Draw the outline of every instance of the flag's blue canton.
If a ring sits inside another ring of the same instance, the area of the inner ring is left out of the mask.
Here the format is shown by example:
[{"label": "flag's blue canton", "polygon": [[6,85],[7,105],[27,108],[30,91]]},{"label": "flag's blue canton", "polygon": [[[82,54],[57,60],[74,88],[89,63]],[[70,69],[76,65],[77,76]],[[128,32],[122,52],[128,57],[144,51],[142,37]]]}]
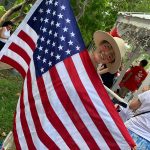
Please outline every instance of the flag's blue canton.
[{"label": "flag's blue canton", "polygon": [[71,8],[69,0],[43,0],[43,1],[36,10],[28,22],[28,23],[35,31],[38,34],[39,38],[37,42],[37,47],[35,52],[34,53],[33,57],[35,65],[36,71],[36,75],[39,76],[48,71],[48,70],[59,62],[64,60],[64,59],[73,55],[85,49],[85,46],[83,41],[74,16]]}]

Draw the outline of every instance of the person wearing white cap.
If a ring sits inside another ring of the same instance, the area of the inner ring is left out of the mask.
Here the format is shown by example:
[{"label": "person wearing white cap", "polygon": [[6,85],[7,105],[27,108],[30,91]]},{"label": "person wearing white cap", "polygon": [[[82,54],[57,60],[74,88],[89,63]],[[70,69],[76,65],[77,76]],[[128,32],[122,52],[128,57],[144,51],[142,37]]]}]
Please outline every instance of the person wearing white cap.
[{"label": "person wearing white cap", "polygon": [[[109,34],[103,31],[102,31],[99,30],[94,33],[93,37],[96,48],[96,49],[90,52],[89,54],[92,62],[95,68],[98,69],[98,74],[102,74],[108,72],[112,74],[116,73],[118,70],[121,64],[122,58],[124,56],[125,52],[125,43],[123,39],[117,37],[113,37]],[[106,68],[100,67],[98,68],[99,63],[100,64],[108,66]]]}]

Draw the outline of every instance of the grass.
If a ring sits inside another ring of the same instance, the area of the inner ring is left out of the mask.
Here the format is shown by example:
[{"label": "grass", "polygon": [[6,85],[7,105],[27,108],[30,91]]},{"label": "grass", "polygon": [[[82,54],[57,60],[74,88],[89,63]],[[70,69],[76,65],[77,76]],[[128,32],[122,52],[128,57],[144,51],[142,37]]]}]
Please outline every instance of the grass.
[{"label": "grass", "polygon": [[19,96],[18,97],[18,93],[20,93],[22,88],[22,79],[20,75],[14,75],[11,70],[2,70],[4,71],[0,71],[0,140],[2,140],[6,137],[1,135],[4,131],[7,135],[11,129],[12,131],[13,123],[13,118]]}]

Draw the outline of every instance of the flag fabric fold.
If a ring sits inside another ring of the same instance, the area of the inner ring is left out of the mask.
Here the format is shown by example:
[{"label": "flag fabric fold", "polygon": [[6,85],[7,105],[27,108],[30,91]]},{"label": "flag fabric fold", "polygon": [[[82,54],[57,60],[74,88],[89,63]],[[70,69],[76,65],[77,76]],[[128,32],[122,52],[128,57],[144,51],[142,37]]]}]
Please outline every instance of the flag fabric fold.
[{"label": "flag fabric fold", "polygon": [[116,149],[128,150],[134,147],[135,145],[123,123],[116,111],[93,66],[83,41],[70,5],[70,1],[66,0],[38,0],[34,5],[24,20],[11,37],[0,53],[0,60],[11,65],[19,71],[23,77],[24,83],[21,95],[18,101],[14,122],[14,128],[13,133],[17,150],[34,150],[60,149],[64,150],[75,149],[94,149],[92,150],[100,149],[104,150],[111,149]]}]

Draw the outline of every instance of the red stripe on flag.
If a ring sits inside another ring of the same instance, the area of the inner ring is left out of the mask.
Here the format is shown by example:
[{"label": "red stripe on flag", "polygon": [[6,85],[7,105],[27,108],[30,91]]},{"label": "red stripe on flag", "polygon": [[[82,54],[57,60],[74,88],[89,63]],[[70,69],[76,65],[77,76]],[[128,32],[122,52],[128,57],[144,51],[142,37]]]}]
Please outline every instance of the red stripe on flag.
[{"label": "red stripe on flag", "polygon": [[[92,136],[81,119],[79,115],[71,101],[67,93],[59,76],[56,69],[54,68],[56,67],[53,67],[50,72],[50,73],[55,90],[63,106],[68,114],[70,118],[73,122],[75,126],[85,141],[89,147],[90,149],[99,150],[99,148],[97,144]],[[79,91],[82,92],[82,90]],[[59,83],[59,87],[58,85]]]},{"label": "red stripe on flag", "polygon": [[119,115],[115,109],[113,105],[114,104],[110,102],[110,99],[103,85],[99,79],[100,83],[97,83],[97,82],[99,78],[99,77],[95,70],[91,61],[88,53],[86,49],[86,51],[82,51],[80,54],[80,56],[82,60],[84,67],[85,68],[90,79],[93,85],[100,97],[103,102],[103,103],[107,109],[110,115],[114,121],[116,125],[125,139],[128,144],[133,148],[135,147],[135,144],[128,132],[127,129],[124,124],[122,120]]},{"label": "red stripe on flag", "polygon": [[25,111],[24,100],[23,96],[24,92],[25,91],[22,91],[20,99],[20,118],[23,132],[27,143],[27,145],[29,149],[30,150],[36,150],[36,147],[34,145],[30,132],[27,122],[26,117]]},{"label": "red stripe on flag", "polygon": [[31,113],[35,126],[36,131],[39,138],[48,149],[53,149],[58,150],[59,148],[57,146],[52,140],[45,132],[42,127],[41,124],[38,114],[35,104],[35,100],[36,101],[33,96],[32,85],[31,78],[30,69],[27,74],[27,85],[28,93],[28,97],[30,108]]},{"label": "red stripe on flag", "polygon": [[82,101],[83,104],[89,115],[93,121],[99,131],[109,147],[112,149],[113,148],[115,148],[115,150],[119,150],[120,149],[118,145],[107,128],[101,117],[99,115],[97,111],[88,94],[84,86],[81,81],[79,76],[77,72],[73,62],[72,59],[66,59],[65,61],[65,65],[67,69],[71,79],[75,87],[75,89],[80,89],[80,91],[77,90],[77,92],[79,96]]},{"label": "red stripe on flag", "polygon": [[14,119],[13,130],[13,134],[15,145],[17,150],[21,150],[21,147],[20,146],[18,137],[16,129],[16,112],[14,115]]},{"label": "red stripe on flag", "polygon": [[49,101],[49,99],[47,95],[46,88],[45,90],[45,85],[42,77],[39,77],[37,80],[37,82],[41,98],[43,106],[44,106],[45,112],[47,116],[47,117],[52,125],[54,126],[57,131],[64,140],[66,144],[67,144],[69,148],[73,148],[74,149],[79,150],[79,147],[78,146],[72,138],[62,123],[53,109]]},{"label": "red stripe on flag", "polygon": [[31,59],[30,58],[27,53],[26,53],[24,49],[21,48],[21,47],[14,43],[11,43],[11,44],[8,48],[16,53],[21,56],[24,60],[24,62],[25,60],[28,65],[29,65]]},{"label": "red stripe on flag", "polygon": [[30,36],[22,30],[21,30],[18,35],[18,37],[19,37],[28,44],[33,51],[35,50],[36,46],[36,45]]},{"label": "red stripe on flag", "polygon": [[19,71],[19,72],[22,76],[24,79],[26,75],[26,73],[22,66],[14,60],[13,61],[13,57],[12,59],[4,55],[1,60],[1,61],[10,65]]}]

